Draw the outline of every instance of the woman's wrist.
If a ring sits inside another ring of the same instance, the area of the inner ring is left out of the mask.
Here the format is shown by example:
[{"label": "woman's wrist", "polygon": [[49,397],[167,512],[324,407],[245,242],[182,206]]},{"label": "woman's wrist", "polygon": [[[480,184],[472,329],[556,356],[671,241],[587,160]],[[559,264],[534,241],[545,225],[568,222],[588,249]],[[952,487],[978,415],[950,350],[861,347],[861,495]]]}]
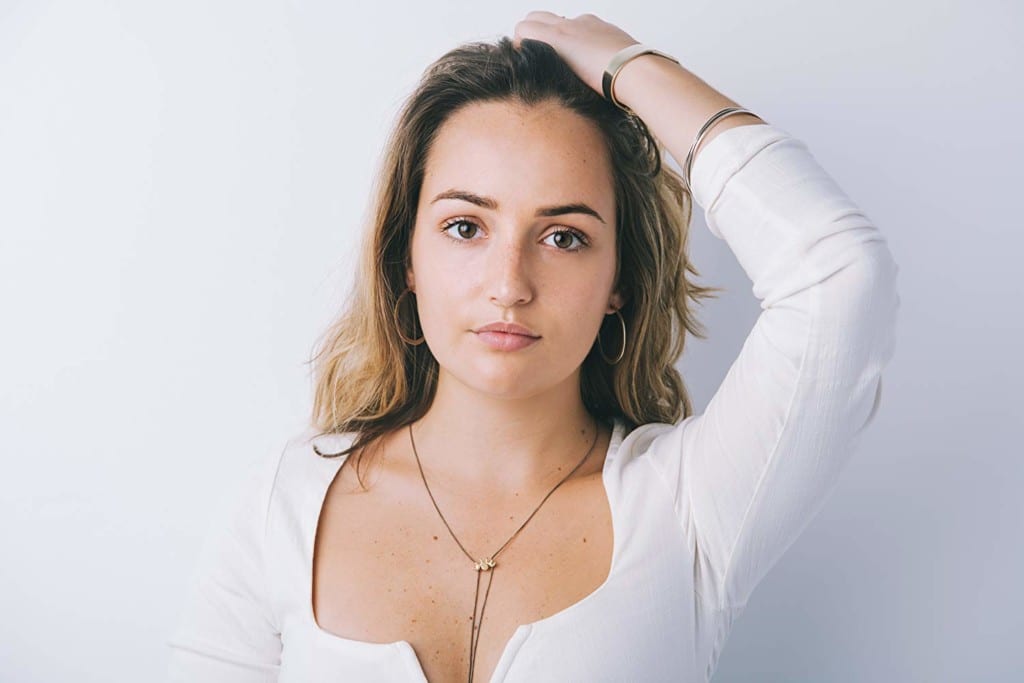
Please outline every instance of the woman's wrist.
[{"label": "woman's wrist", "polygon": [[[718,91],[681,65],[654,54],[645,54],[631,60],[625,64],[615,81],[615,96],[617,100],[634,111],[665,146],[678,163],[682,164],[700,129],[709,118],[722,109],[741,106]],[[727,117],[716,123],[708,130],[695,154],[695,158],[713,138],[730,128],[764,122],[756,116],[744,114]]]}]

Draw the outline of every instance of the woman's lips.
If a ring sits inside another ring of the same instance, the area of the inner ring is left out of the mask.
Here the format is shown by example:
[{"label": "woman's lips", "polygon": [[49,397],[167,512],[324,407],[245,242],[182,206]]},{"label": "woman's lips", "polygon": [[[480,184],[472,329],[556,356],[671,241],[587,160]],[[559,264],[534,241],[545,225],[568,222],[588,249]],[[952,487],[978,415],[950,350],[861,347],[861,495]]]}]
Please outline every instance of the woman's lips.
[{"label": "woman's lips", "polygon": [[486,345],[497,350],[508,351],[518,350],[529,346],[537,342],[540,338],[516,334],[491,331],[474,333]]}]

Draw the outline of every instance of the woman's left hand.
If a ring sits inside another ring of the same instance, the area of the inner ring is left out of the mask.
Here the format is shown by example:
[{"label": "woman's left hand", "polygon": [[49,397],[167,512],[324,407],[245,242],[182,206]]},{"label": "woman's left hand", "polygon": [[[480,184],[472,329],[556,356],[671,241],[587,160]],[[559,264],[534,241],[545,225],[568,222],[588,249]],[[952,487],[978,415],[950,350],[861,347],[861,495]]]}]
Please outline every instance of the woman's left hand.
[{"label": "woman's left hand", "polygon": [[592,14],[583,14],[571,19],[546,11],[532,11],[514,26],[513,44],[518,47],[521,39],[531,39],[541,41],[551,45],[581,79],[598,93],[603,95],[602,80],[604,71],[611,59],[619,50],[639,42],[620,28],[604,21]]}]

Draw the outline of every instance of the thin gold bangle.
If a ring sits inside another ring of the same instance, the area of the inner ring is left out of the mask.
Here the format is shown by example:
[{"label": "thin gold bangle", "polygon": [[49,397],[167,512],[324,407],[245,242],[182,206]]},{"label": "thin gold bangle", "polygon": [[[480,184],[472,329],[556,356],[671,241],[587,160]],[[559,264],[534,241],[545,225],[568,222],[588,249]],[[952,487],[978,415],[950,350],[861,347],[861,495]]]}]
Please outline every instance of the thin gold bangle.
[{"label": "thin gold bangle", "polygon": [[695,153],[701,142],[713,125],[719,121],[731,115],[749,114],[760,119],[761,117],[749,110],[741,107],[727,107],[717,112],[708,119],[698,132],[692,145],[689,150],[684,163],[682,178],[687,191],[692,194],[691,177],[692,168]]}]

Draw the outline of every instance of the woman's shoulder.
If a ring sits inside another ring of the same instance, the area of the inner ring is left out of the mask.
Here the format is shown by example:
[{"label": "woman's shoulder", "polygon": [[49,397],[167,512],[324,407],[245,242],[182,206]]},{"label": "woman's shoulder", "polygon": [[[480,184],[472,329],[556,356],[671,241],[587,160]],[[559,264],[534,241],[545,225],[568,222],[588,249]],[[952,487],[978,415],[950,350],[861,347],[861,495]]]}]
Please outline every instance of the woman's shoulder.
[{"label": "woman's shoulder", "polygon": [[294,433],[286,441],[278,456],[271,491],[272,498],[285,500],[294,499],[300,500],[312,490],[326,487],[348,456],[341,453],[352,444],[356,435],[352,433],[325,433],[313,427],[307,427]]},{"label": "woman's shoulder", "polygon": [[629,457],[635,457],[647,453],[657,446],[660,447],[668,441],[674,441],[681,444],[683,431],[696,415],[691,415],[676,423],[652,422],[631,426],[620,418],[616,420],[616,432],[619,436],[620,443],[618,447],[618,451]]}]

